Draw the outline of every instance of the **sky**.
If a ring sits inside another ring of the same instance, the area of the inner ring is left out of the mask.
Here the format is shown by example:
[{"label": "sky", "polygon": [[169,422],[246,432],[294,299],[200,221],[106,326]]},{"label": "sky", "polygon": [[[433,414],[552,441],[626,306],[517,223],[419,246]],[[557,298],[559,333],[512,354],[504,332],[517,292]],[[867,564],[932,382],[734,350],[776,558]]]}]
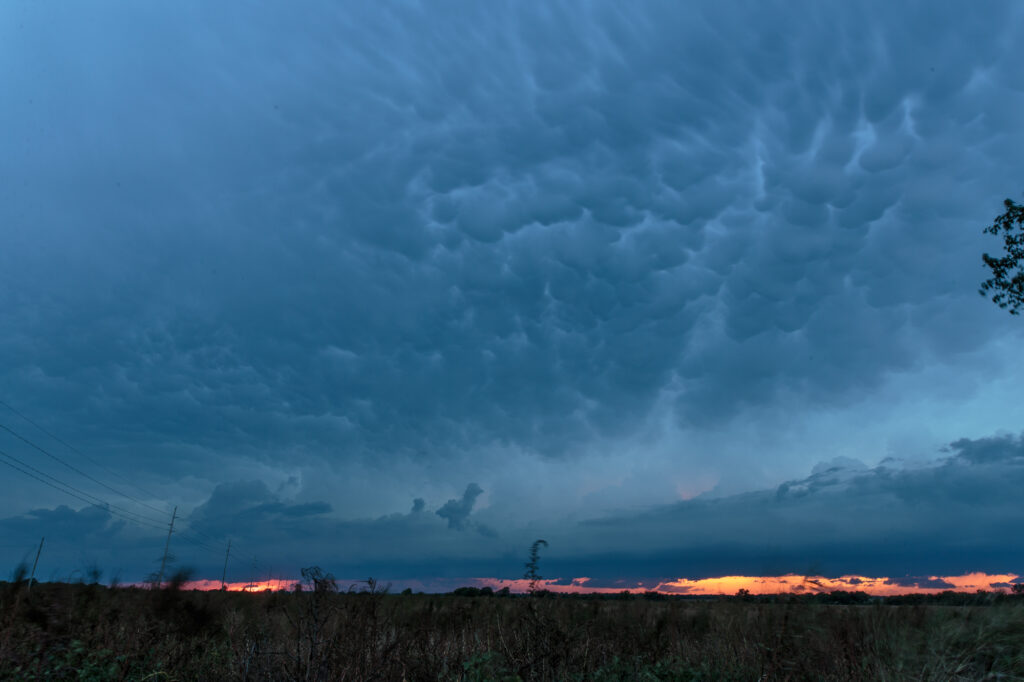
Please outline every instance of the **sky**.
[{"label": "sky", "polygon": [[136,3],[121,0],[63,5],[11,0],[0,10],[0,481],[0,563],[14,567],[47,538],[39,575],[61,579],[96,567],[134,581],[157,569],[174,507],[173,564],[219,580],[230,538],[229,580],[295,576],[303,566],[419,584],[521,578],[531,542],[543,537],[541,574],[563,581],[587,577],[593,587],[696,581],[723,576],[867,576],[927,587],[938,576],[1020,573],[1024,454],[1020,402],[1024,324],[978,295],[985,253],[1001,246],[981,231],[1024,186],[1023,7],[1009,0],[962,8],[927,2],[474,2]]}]

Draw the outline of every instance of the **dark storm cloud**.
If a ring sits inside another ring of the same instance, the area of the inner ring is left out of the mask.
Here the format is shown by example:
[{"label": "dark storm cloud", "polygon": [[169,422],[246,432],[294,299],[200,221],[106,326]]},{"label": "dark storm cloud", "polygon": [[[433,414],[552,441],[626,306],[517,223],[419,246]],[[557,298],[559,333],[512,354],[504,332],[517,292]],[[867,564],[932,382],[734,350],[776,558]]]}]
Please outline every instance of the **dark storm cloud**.
[{"label": "dark storm cloud", "polygon": [[90,506],[77,510],[61,505],[53,509],[37,508],[20,515],[0,519],[0,536],[3,540],[1,552],[5,558],[5,569],[13,568],[19,561],[31,565],[40,549],[37,578],[52,580],[82,579],[90,569],[98,568],[110,577],[117,575],[135,581],[155,569],[163,548],[159,534],[139,527],[115,516],[106,509]]},{"label": "dark storm cloud", "polygon": [[1017,438],[1007,435],[992,437],[973,440],[964,438],[953,442],[948,449],[955,457],[975,463],[982,464],[1004,461],[1024,459],[1024,439]]},{"label": "dark storm cloud", "polygon": [[[417,498],[411,511],[370,518],[339,518],[326,514],[327,503],[296,503],[269,491],[261,482],[221,484],[203,504],[183,515],[171,545],[179,564],[197,567],[205,575],[219,575],[226,538],[232,538],[231,576],[248,580],[251,558],[259,562],[255,571],[294,577],[303,566],[320,565],[339,575],[354,577],[369,575],[388,580],[470,577],[519,578],[531,541],[543,536],[550,542],[541,554],[542,575],[564,581],[589,576],[591,587],[652,586],[664,580],[732,575],[859,575],[889,578],[892,585],[923,588],[950,588],[937,577],[975,572],[1014,573],[1024,559],[1024,550],[1013,540],[1024,519],[1018,496],[1024,484],[1024,437],[1002,437],[958,441],[953,456],[912,464],[892,460],[872,469],[846,459],[821,464],[811,475],[776,488],[714,499],[699,498],[642,512],[574,523],[561,520],[501,525],[495,533],[470,514],[480,491],[471,483],[462,498],[449,500],[429,514],[430,503]],[[114,521],[105,510],[72,511],[64,507],[4,519],[0,524],[4,536],[19,539],[20,552],[28,552],[41,534],[48,535],[48,561],[66,571],[93,562],[127,576],[148,574],[163,549],[161,535]],[[980,446],[991,455],[980,462],[962,454]],[[77,538],[89,538],[90,552],[83,552]],[[451,532],[472,527],[481,532]]]},{"label": "dark storm cloud", "polygon": [[1020,8],[1003,2],[971,14],[931,4],[748,4],[743,8],[566,3],[426,6],[323,5],[300,14],[263,6],[239,18],[227,6],[193,5],[178,14],[156,7],[67,9],[52,17],[43,5],[13,4],[2,41],[11,55],[0,72],[8,103],[0,117],[9,139],[0,163],[4,200],[0,202],[3,383],[11,393],[125,460],[142,447],[178,476],[240,457],[272,461],[285,447],[294,461],[358,455],[429,457],[500,442],[551,455],[586,451],[590,442],[635,431],[665,391],[674,396],[676,419],[694,429],[712,425],[784,395],[836,404],[861,397],[888,375],[979,348],[1004,323],[976,301],[978,227],[1002,197],[1021,189],[1008,180],[1024,145],[1016,112],[1024,105],[1024,84],[1011,48],[1021,37]]},{"label": "dark storm cloud", "polygon": [[[181,510],[170,543],[172,564],[193,569],[205,577],[219,576],[230,538],[230,579],[250,579],[253,572],[297,576],[304,566],[325,565],[341,575],[359,577],[370,572],[376,576],[408,578],[455,575],[470,566],[493,568],[508,552],[496,542],[493,530],[469,518],[474,499],[481,492],[472,483],[467,489],[468,508],[460,509],[455,526],[448,514],[425,514],[426,502],[417,498],[410,513],[376,517],[340,519],[329,515],[330,505],[325,502],[297,503],[270,492],[261,481],[242,481],[218,485],[208,499],[191,511]],[[41,536],[46,536],[46,564],[57,578],[94,565],[130,581],[143,579],[160,564],[167,529],[141,527],[115,518],[108,510],[89,506],[77,512],[62,505],[54,509],[36,509],[26,514],[0,519],[0,533],[5,541],[1,548],[15,561],[35,548]],[[450,532],[452,528],[477,530],[471,534]],[[436,511],[452,510],[451,501]]]},{"label": "dark storm cloud", "polygon": [[[1020,553],[1004,541],[1019,529],[1020,439],[975,437],[1018,424],[1006,401],[995,426],[965,412],[944,460],[920,467],[893,461],[874,467],[801,451],[788,461],[786,434],[828,430],[827,448],[858,456],[864,413],[881,392],[909,407],[935,395],[931,371],[965,377],[957,401],[1017,375],[1021,328],[976,295],[986,225],[1005,196],[1017,196],[1024,143],[1024,72],[1018,63],[1024,13],[1016,2],[992,2],[976,13],[929,3],[621,4],[619,3],[312,3],[304,10],[202,3],[49,7],[41,3],[9,2],[0,29],[0,399],[10,401],[145,490],[150,509],[182,504],[179,558],[218,576],[225,539],[288,570],[310,564],[377,575],[519,575],[525,549],[539,536],[553,542],[544,565],[567,576],[696,575],[823,570],[921,576],[976,567],[1012,568]],[[147,573],[162,548],[160,518],[146,531],[93,509],[74,512],[19,485],[3,500],[3,526],[19,547],[55,526],[83,539]],[[755,492],[662,505],[743,476],[776,483],[817,459],[831,460],[805,477]],[[927,441],[928,423],[954,423],[958,416],[895,407],[897,426]],[[15,456],[43,458],[3,434]],[[47,459],[48,472],[68,481],[73,474]],[[711,482],[682,486],[695,469]]]},{"label": "dark storm cloud", "polygon": [[464,530],[475,503],[476,499],[483,491],[476,483],[469,483],[461,499],[450,499],[439,509],[435,512],[438,516],[447,520],[449,529]]},{"label": "dark storm cloud", "polygon": [[[584,575],[615,576],[632,561],[664,576],[700,577],[730,573],[761,574],[804,573],[906,576],[959,574],[977,570],[992,572],[1013,571],[1024,557],[1020,546],[1011,540],[1024,515],[1017,500],[1024,481],[1024,437],[1002,436],[977,440],[961,439],[949,447],[954,455],[925,463],[909,464],[890,459],[873,468],[844,459],[819,465],[809,477],[784,483],[777,488],[716,499],[695,499],[649,512],[586,522],[553,543],[604,548],[589,558],[573,555]],[[981,450],[987,454],[982,459],[972,456]]]},{"label": "dark storm cloud", "polygon": [[904,576],[902,577],[886,579],[886,584],[896,585],[902,587],[912,587],[924,589],[953,589],[956,587],[947,581],[940,578],[933,578],[926,576]]},{"label": "dark storm cloud", "polygon": [[61,505],[54,509],[35,509],[22,516],[3,520],[3,525],[6,537],[10,539],[19,539],[30,543],[42,536],[50,535],[51,540],[60,539],[82,539],[88,542],[102,541],[114,536],[125,527],[125,522],[114,517],[106,510],[96,507],[87,507],[77,510]]},{"label": "dark storm cloud", "polygon": [[331,511],[331,506],[324,502],[315,502],[299,504],[287,504],[271,493],[262,481],[253,481],[218,485],[208,500],[193,511],[190,518],[193,523],[207,531],[223,536],[226,523],[228,528],[263,523],[272,523],[276,520],[289,519],[301,520],[307,517],[325,514]]}]

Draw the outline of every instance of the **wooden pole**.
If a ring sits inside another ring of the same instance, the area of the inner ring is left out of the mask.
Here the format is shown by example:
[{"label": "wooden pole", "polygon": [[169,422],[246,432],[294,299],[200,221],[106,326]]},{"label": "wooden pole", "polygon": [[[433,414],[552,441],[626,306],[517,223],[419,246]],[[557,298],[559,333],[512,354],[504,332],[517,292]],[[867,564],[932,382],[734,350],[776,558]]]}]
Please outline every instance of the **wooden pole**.
[{"label": "wooden pole", "polygon": [[226,571],[230,552],[231,542],[230,537],[229,540],[225,557],[224,567],[222,575],[222,583],[221,588],[223,591],[226,587]]},{"label": "wooden pole", "polygon": [[26,592],[30,591],[32,584],[34,581],[34,577],[43,545],[45,537],[41,537],[41,539],[33,565],[28,585]]},{"label": "wooden pole", "polygon": [[176,511],[177,507],[175,506],[173,511],[166,542],[157,584],[157,589],[162,586],[163,577],[165,569],[171,535],[173,531],[173,527],[176,516]]}]

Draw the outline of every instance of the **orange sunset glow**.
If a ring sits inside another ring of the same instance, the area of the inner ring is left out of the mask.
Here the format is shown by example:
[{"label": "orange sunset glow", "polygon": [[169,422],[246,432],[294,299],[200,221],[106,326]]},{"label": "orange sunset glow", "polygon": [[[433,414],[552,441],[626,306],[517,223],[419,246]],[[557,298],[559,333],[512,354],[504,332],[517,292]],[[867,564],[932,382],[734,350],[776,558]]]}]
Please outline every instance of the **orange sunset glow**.
[{"label": "orange sunset glow", "polygon": [[[272,579],[268,580],[224,583],[223,585],[227,591],[244,591],[253,592],[287,590],[291,590],[298,580]],[[187,582],[186,589],[207,591],[212,590],[220,590],[222,586],[221,581],[204,579]]]},{"label": "orange sunset glow", "polygon": [[[799,594],[838,591],[860,591],[875,596],[891,596],[905,594],[936,594],[948,590],[964,592],[1007,590],[1018,575],[975,572],[957,576],[920,576],[912,578],[894,578],[847,575],[835,578],[789,574],[781,576],[726,576],[698,579],[683,578],[651,584],[624,582],[621,587],[591,586],[592,579],[587,577],[573,578],[567,585],[561,578],[538,581],[538,588],[561,594],[579,593],[616,594],[625,591],[637,593],[651,591],[667,594],[698,596],[731,595],[742,589],[754,595]],[[497,590],[507,587],[514,593],[526,593],[530,582],[524,579],[469,578],[461,581],[444,581],[445,585],[416,582],[413,589],[429,592],[445,592],[461,585],[488,587]],[[251,592],[291,590],[299,580],[271,579],[251,582],[229,582],[224,585],[228,591]],[[215,580],[197,580],[187,583],[186,588],[196,590],[219,590],[223,584]],[[357,586],[363,581],[338,580],[343,589],[349,584]],[[409,586],[397,580],[394,589],[399,590]]]},{"label": "orange sunset glow", "polygon": [[[912,593],[935,594],[948,590],[967,591],[1008,589],[1017,574],[991,574],[977,572],[956,576],[921,576],[913,579],[903,578],[870,577],[849,575],[833,578],[790,574],[781,576],[727,576],[698,579],[678,579],[650,585],[638,584],[619,587],[589,587],[591,579],[584,577],[572,579],[571,584],[559,584],[560,580],[544,580],[539,583],[544,589],[560,593],[618,593],[623,591],[638,592],[652,591],[668,594],[703,596],[736,594],[741,588],[757,595],[828,592],[839,590],[850,591],[861,591],[874,596],[887,596]],[[528,580],[509,580],[480,579],[478,584],[498,589],[507,586],[514,592],[525,592],[528,587]]]}]

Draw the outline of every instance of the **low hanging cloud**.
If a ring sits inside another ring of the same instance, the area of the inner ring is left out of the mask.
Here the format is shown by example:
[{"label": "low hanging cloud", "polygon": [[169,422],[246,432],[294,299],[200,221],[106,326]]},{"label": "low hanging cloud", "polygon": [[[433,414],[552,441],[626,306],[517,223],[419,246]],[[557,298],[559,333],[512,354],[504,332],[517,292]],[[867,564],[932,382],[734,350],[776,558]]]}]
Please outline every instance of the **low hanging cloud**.
[{"label": "low hanging cloud", "polygon": [[635,514],[608,517],[579,524],[571,534],[554,537],[553,546],[570,547],[579,571],[599,577],[619,575],[631,564],[647,566],[648,575],[702,577],[744,572],[748,575],[817,574],[838,576],[844,574],[900,576],[956,575],[978,570],[994,573],[1012,571],[1024,558],[1024,550],[1011,539],[1024,519],[1018,500],[1024,477],[1024,437],[1006,435],[987,438],[958,440],[947,449],[948,456],[926,461],[905,461],[889,458],[873,469],[845,457],[819,465],[809,477],[783,483],[776,488],[719,498],[703,497]]},{"label": "low hanging cloud", "polygon": [[951,590],[956,589],[954,585],[946,580],[940,578],[925,576],[905,576],[887,579],[885,584],[895,585],[900,587],[930,589],[947,589]]},{"label": "low hanging cloud", "polygon": [[476,483],[469,483],[461,499],[450,499],[439,509],[434,513],[447,520],[449,529],[464,530],[476,500],[483,491]]},{"label": "low hanging cloud", "polygon": [[[543,536],[550,542],[542,557],[543,575],[563,582],[587,576],[589,586],[611,588],[731,575],[768,576],[788,575],[859,576],[885,578],[887,585],[946,590],[938,577],[973,573],[1012,574],[1024,559],[1024,551],[1013,539],[1024,520],[1018,494],[1024,483],[1024,436],[1003,436],[959,440],[937,459],[918,461],[888,460],[875,468],[842,458],[820,464],[809,476],[769,489],[718,498],[701,497],[671,505],[579,522],[522,523],[513,518],[477,518],[472,509],[482,490],[471,482],[461,498],[452,498],[429,513],[430,505],[418,497],[410,511],[369,518],[341,518],[326,512],[326,504],[296,503],[278,497],[260,483],[221,484],[209,499],[184,516],[171,545],[180,562],[218,576],[227,540],[232,539],[233,573],[244,578],[251,558],[279,575],[294,576],[302,566],[319,564],[342,576],[373,575],[382,579],[517,578],[531,541]],[[0,520],[4,537],[22,543],[25,553],[46,533],[49,560],[66,572],[91,562],[106,568],[113,556],[123,574],[149,572],[162,551],[163,534],[121,522],[105,510],[59,507]],[[82,552],[74,538],[88,537],[92,554]]]},{"label": "low hanging cloud", "polygon": [[297,521],[331,512],[331,505],[325,502],[287,503],[272,493],[262,480],[221,484],[217,486],[208,500],[193,511],[189,517],[191,523],[211,533],[223,534],[226,528],[241,526],[256,526],[286,519],[293,519]]}]

